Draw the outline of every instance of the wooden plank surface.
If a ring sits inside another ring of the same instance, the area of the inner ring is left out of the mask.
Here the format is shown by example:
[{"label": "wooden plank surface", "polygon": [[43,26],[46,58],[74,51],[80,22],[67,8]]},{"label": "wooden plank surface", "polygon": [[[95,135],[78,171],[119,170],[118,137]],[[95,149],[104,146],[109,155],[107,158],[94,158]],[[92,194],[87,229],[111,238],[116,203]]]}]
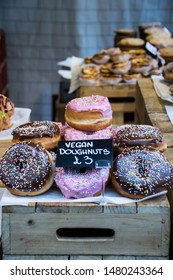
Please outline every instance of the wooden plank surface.
[{"label": "wooden plank surface", "polygon": [[11,145],[11,140],[0,140],[0,159],[2,157],[5,152]]},{"label": "wooden plank surface", "polygon": [[93,94],[94,95],[101,95],[112,98],[119,97],[135,97],[136,95],[136,86],[134,85],[123,84],[119,84],[117,85],[98,86],[81,86],[77,91],[77,96],[80,97],[88,96]]},{"label": "wooden plank surface", "polygon": [[[167,151],[163,152],[171,164],[173,165],[173,126],[165,110],[164,105],[171,104],[165,101],[164,101],[158,97],[156,93],[151,79],[147,79],[143,80],[141,79],[137,81],[136,102],[137,105],[136,108],[137,119],[138,123],[145,124],[150,124],[157,127],[162,131],[164,139],[166,140],[168,147]],[[169,223],[168,226],[171,224],[170,250],[170,258],[173,259],[173,189],[168,190],[168,197],[171,208],[171,223]]]}]

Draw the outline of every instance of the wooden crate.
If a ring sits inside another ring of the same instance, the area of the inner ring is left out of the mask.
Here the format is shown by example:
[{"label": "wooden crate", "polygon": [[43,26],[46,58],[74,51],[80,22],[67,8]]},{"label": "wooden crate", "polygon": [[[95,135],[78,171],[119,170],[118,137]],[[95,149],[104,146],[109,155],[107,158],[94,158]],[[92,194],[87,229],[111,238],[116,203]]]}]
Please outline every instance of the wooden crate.
[{"label": "wooden crate", "polygon": [[2,237],[3,259],[157,259],[169,259],[170,225],[170,209],[167,197],[164,195],[153,199],[138,203],[134,203],[123,205],[108,205],[102,206],[94,204],[85,203],[81,204],[73,203],[33,203],[28,206],[2,206]]},{"label": "wooden crate", "polygon": [[[156,93],[151,79],[141,79],[137,81],[136,100],[136,115],[135,122],[141,124],[147,124],[155,126],[159,128],[162,132],[165,140],[166,140],[168,148],[166,152],[164,153],[168,160],[173,166],[173,126],[168,116],[164,107],[168,103],[159,98]],[[170,249],[170,258],[173,259],[173,190],[168,191],[168,197],[171,207],[171,228]]]}]

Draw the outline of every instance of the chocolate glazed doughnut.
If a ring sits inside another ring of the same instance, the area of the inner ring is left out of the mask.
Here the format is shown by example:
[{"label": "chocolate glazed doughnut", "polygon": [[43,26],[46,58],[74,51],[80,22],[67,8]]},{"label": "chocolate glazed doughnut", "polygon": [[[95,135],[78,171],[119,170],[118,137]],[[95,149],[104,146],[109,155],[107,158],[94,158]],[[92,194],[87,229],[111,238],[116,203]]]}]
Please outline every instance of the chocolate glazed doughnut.
[{"label": "chocolate glazed doughnut", "polygon": [[119,153],[120,152],[126,147],[137,146],[144,146],[148,147],[152,149],[158,150],[162,152],[166,150],[167,149],[167,145],[163,138],[162,132],[157,128],[149,125],[137,125],[134,124],[130,125],[124,125],[117,127],[116,128],[112,130],[112,136],[114,144],[114,147],[118,149]]},{"label": "chocolate glazed doughnut", "polygon": [[49,150],[56,148],[58,143],[61,139],[60,127],[58,125],[60,123],[56,123],[51,121],[32,121],[34,122],[29,122],[21,125],[15,128],[12,132],[13,137],[12,142],[12,143],[16,143],[24,141],[31,141],[35,143],[41,143],[43,147]]},{"label": "chocolate glazed doughnut", "polygon": [[10,192],[15,195],[24,196],[32,196],[37,195],[43,193],[49,189],[52,185],[53,181],[54,165],[53,160],[51,154],[47,150],[43,148],[41,144],[35,144],[31,142],[23,142],[12,145],[5,153],[1,159],[0,164],[0,178]]},{"label": "chocolate glazed doughnut", "polygon": [[158,193],[162,191],[167,190],[172,186],[173,180],[173,176],[172,167],[168,161],[162,153],[158,151],[154,150],[150,150],[146,148],[140,149],[136,147],[124,149],[122,153],[118,155],[114,162],[113,168],[111,172],[111,177],[113,186],[117,192],[126,197],[136,199],[140,199],[144,197]]}]

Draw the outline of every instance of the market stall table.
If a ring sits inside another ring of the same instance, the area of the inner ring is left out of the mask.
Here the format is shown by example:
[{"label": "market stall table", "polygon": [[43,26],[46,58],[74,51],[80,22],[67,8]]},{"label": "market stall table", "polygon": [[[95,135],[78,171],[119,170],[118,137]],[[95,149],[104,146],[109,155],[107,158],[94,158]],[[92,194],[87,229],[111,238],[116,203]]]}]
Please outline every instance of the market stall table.
[{"label": "market stall table", "polygon": [[[75,200],[68,202],[64,201],[58,202],[55,201],[56,197],[52,200],[48,199],[50,193],[46,193],[42,201],[35,197],[26,205],[20,205],[20,198],[16,201],[14,205],[8,205],[7,199],[3,199],[6,205],[2,204],[2,237],[3,259],[156,259],[169,259],[170,227],[170,207],[166,195],[164,195],[143,201],[123,204],[107,203],[79,202]],[[53,190],[49,192],[55,192],[58,190]]]},{"label": "market stall table", "polygon": [[[168,150],[164,153],[173,166],[173,126],[166,112],[165,105],[171,105],[170,103],[161,99],[157,94],[154,88],[153,82],[151,78],[149,78],[144,80],[140,78],[137,83],[136,100],[136,111],[135,122],[141,124],[145,124],[152,125],[157,127],[161,130],[166,141],[168,145]],[[171,260],[173,257],[173,190],[168,191],[168,197],[171,207],[171,229],[170,252]]]}]

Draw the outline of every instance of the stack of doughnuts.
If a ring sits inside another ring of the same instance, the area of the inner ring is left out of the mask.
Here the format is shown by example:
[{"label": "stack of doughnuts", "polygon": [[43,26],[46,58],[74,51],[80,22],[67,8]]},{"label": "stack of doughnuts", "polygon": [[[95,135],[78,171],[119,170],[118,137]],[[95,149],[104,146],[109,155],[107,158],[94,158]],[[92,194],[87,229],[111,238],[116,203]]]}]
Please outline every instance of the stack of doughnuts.
[{"label": "stack of doughnuts", "polygon": [[[121,83],[136,84],[137,79],[150,76],[154,74],[156,75],[161,74],[157,59],[152,58],[151,56],[147,54],[146,50],[142,48],[131,48],[127,51],[121,49],[117,47],[118,48],[109,48],[102,50],[96,54],[92,56],[84,58],[84,63],[81,67],[81,70],[79,74],[79,80],[80,84],[84,86],[97,85],[115,85]],[[142,40],[137,38],[135,39]]]},{"label": "stack of doughnuts", "polygon": [[164,140],[161,132],[158,128],[147,125],[122,125],[112,130],[112,138],[114,143],[114,147],[118,154],[115,159],[111,174],[112,185],[118,193],[126,197],[134,199],[138,199],[161,192],[162,191],[167,190],[172,187],[173,179],[173,174],[172,167],[163,154],[163,152],[167,149],[167,145]]},{"label": "stack of doughnuts", "polygon": [[3,130],[5,130],[11,127],[12,125],[12,121],[11,117],[13,116],[14,112],[14,103],[7,97],[1,94],[0,95],[0,131]]},{"label": "stack of doughnuts", "polygon": [[[11,147],[7,149],[0,161],[0,178],[10,192],[15,195],[22,196],[33,196],[42,194],[51,188],[53,181],[66,199],[77,199],[100,195],[110,179],[111,178],[112,185],[116,192],[126,197],[134,199],[140,199],[167,190],[172,187],[173,179],[173,174],[172,167],[165,157],[163,153],[167,148],[167,145],[160,130],[155,127],[147,125],[121,125],[112,129],[112,110],[108,98],[100,95],[94,95],[72,99],[66,104],[65,115],[66,125],[59,123],[48,121],[35,121],[23,124],[14,129],[12,133],[13,137]],[[55,156],[52,152],[57,146],[60,140],[70,141],[91,140],[96,139],[112,139],[115,153],[114,163],[112,169],[104,168],[99,169],[88,167],[76,168],[78,167],[71,168],[55,167]]]},{"label": "stack of doughnuts", "polygon": [[[112,112],[110,103],[106,97],[98,95],[92,95],[92,96],[77,98],[72,100],[67,104],[65,114],[65,118],[67,125],[64,131],[64,140],[69,141],[85,140],[102,139],[111,139]],[[92,168],[88,167],[84,168],[68,168],[56,167],[55,176],[55,181],[58,187],[66,198],[81,198],[98,195],[101,193],[103,186],[107,184],[109,177],[110,169],[104,169],[106,170]]]}]

